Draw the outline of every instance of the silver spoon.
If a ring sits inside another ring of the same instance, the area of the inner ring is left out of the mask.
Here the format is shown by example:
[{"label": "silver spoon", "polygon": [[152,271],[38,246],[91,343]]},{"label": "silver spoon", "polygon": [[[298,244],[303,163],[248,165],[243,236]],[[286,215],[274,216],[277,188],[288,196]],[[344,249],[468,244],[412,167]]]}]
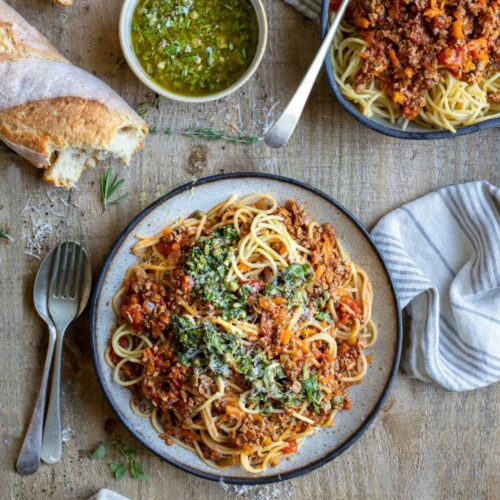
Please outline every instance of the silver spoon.
[{"label": "silver spoon", "polygon": [[41,452],[41,458],[45,463],[52,464],[60,460],[62,452],[61,420],[60,413],[60,391],[62,352],[65,331],[70,324],[86,306],[90,292],[91,284],[91,272],[90,263],[84,248],[76,242],[65,242],[59,244],[54,255],[49,287],[47,303],[49,314],[54,324],[57,334],[51,386],[51,391],[44,429]]},{"label": "silver spoon", "polygon": [[[56,247],[46,256],[41,265],[35,279],[33,293],[33,297],[35,308],[40,317],[44,320],[48,327],[49,333],[49,339],[44,367],[38,395],[33,412],[16,464],[16,468],[19,473],[25,475],[34,473],[39,469],[46,398],[49,375],[56,339],[56,331],[48,311],[47,300],[50,276],[54,256],[57,249]],[[78,314],[79,315],[84,311],[86,300],[81,302]]]},{"label": "silver spoon", "polygon": [[64,336],[67,327],[81,312],[86,306],[90,292],[91,284],[91,267],[86,253],[81,245],[75,242],[66,242],[58,244],[52,262],[50,281],[48,286],[47,299],[48,312],[56,330],[56,343],[51,386],[51,391],[44,428],[41,451],[41,459],[48,464],[53,464],[60,460],[62,452],[61,420],[60,415],[60,388],[62,353]]},{"label": "silver spoon", "polygon": [[316,55],[307,72],[286,108],[281,115],[269,130],[264,134],[264,141],[266,145],[272,148],[280,148],[287,144],[295,129],[314,84],[327,54],[334,39],[335,34],[342,19],[350,0],[343,0],[327,33]]}]

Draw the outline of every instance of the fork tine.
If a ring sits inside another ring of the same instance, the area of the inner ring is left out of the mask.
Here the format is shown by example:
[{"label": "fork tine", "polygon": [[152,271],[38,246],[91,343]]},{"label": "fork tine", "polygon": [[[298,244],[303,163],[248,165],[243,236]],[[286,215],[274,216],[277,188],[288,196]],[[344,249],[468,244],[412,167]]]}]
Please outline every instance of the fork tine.
[{"label": "fork tine", "polygon": [[62,243],[59,243],[57,250],[52,262],[52,270],[50,283],[49,296],[55,296],[57,287],[57,279],[59,275],[60,260]]},{"label": "fork tine", "polygon": [[76,245],[76,242],[71,242],[67,244],[69,248],[68,253],[70,252],[71,256],[69,266],[65,275],[64,286],[62,293],[62,297],[71,297],[71,292],[74,286],[75,280],[74,278],[75,274]]},{"label": "fork tine", "polygon": [[56,297],[61,297],[64,291],[65,280],[67,273],[69,252],[68,250],[69,244],[66,242],[62,244],[62,254],[60,264],[59,274],[58,278],[57,287]]},{"label": "fork tine", "polygon": [[76,273],[74,282],[74,286],[70,297],[80,299],[81,287],[83,281],[84,273],[84,250],[82,246],[76,243],[76,247],[78,250],[78,256],[76,268]]}]

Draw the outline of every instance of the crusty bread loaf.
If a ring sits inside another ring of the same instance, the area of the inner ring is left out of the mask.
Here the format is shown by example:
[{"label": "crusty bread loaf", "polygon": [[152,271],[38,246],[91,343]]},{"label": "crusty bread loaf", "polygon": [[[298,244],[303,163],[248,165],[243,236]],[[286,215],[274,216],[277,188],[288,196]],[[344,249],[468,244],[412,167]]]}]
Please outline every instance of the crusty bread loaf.
[{"label": "crusty bread loaf", "polygon": [[145,122],[111,89],[96,77],[70,63],[34,28],[2,0],[0,2],[0,139],[35,166],[45,169],[44,179],[58,186],[72,187],[85,168],[93,166],[100,160],[111,157],[118,158],[125,163],[129,162],[134,152],[140,148],[148,130]]}]

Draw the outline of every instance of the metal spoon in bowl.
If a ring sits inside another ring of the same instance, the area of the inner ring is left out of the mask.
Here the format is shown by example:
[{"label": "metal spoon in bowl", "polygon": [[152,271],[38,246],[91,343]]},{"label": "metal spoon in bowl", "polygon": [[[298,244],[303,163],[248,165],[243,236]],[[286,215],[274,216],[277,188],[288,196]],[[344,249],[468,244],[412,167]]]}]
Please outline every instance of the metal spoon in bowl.
[{"label": "metal spoon in bowl", "polygon": [[295,129],[314,84],[335,36],[337,30],[350,0],[343,0],[327,33],[316,55],[307,72],[289,103],[281,115],[268,131],[264,134],[264,141],[266,145],[272,148],[280,148],[287,144]]},{"label": "metal spoon in bowl", "polygon": [[[47,300],[50,276],[53,259],[56,251],[56,247],[46,256],[41,265],[37,274],[34,285],[33,296],[36,311],[48,326],[49,332],[49,339],[44,367],[38,395],[30,422],[16,464],[16,468],[19,473],[24,475],[31,474],[37,471],[40,463],[40,458],[44,417],[48,381],[56,339],[56,331],[48,311]],[[82,313],[87,300],[81,301],[78,316]]]},{"label": "metal spoon in bowl", "polygon": [[60,460],[62,452],[61,420],[60,415],[60,388],[62,353],[64,335],[68,326],[80,313],[84,309],[89,297],[91,285],[91,274],[90,263],[84,248],[76,242],[59,243],[54,256],[47,296],[47,308],[57,333],[50,399],[45,422],[41,451],[41,458],[45,463],[52,464]]}]

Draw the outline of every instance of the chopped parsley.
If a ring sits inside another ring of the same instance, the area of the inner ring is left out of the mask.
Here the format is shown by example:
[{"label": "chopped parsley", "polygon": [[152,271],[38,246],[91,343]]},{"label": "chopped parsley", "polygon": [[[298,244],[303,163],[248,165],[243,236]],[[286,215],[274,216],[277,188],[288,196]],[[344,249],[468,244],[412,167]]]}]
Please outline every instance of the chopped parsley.
[{"label": "chopped parsley", "polygon": [[299,264],[301,263],[293,263],[288,267],[281,271],[273,283],[267,285],[264,290],[264,294],[270,296],[280,296],[285,298],[289,304],[296,304],[300,302],[300,299],[305,288],[310,282],[314,275],[313,269],[309,263]]},{"label": "chopped parsley", "polygon": [[329,314],[330,313],[328,313],[324,311],[320,311],[316,313],[315,313],[314,317],[319,321],[324,321],[328,323],[330,323],[332,320]]},{"label": "chopped parsley", "polygon": [[316,413],[318,413],[320,408],[320,404],[323,394],[318,378],[317,372],[308,372],[304,364],[302,372],[303,378],[301,382],[303,391],[308,402],[312,404]]},{"label": "chopped parsley", "polygon": [[230,268],[230,256],[234,250],[232,244],[238,240],[239,236],[235,228],[230,224],[216,231],[210,239],[200,238],[197,244],[189,253],[185,265],[185,270],[194,280],[193,294],[207,302],[220,311],[221,316],[226,319],[243,319],[247,316],[246,307],[246,300],[251,292],[251,288],[247,284],[240,287],[237,281],[226,281]]},{"label": "chopped parsley", "polygon": [[290,383],[278,361],[271,361],[263,351],[245,348],[242,337],[237,334],[221,331],[213,324],[206,321],[196,323],[192,316],[186,315],[172,318],[172,328],[179,344],[178,355],[179,362],[187,366],[193,366],[199,369],[210,369],[214,374],[228,378],[232,370],[242,375],[245,380],[251,387],[248,400],[260,404],[263,414],[273,409],[273,403],[278,402],[288,407],[297,407],[304,398],[303,394],[295,394],[289,390]]}]

